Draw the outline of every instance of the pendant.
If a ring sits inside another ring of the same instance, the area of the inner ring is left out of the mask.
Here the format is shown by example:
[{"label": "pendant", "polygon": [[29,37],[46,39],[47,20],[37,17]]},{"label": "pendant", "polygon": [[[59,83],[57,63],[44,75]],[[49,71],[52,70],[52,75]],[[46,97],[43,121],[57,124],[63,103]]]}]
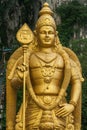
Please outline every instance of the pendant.
[{"label": "pendant", "polygon": [[45,83],[50,83],[52,78],[48,77],[45,77],[44,80]]},{"label": "pendant", "polygon": [[43,101],[44,99],[44,103],[49,104],[50,104],[52,100],[51,96],[44,96]]}]

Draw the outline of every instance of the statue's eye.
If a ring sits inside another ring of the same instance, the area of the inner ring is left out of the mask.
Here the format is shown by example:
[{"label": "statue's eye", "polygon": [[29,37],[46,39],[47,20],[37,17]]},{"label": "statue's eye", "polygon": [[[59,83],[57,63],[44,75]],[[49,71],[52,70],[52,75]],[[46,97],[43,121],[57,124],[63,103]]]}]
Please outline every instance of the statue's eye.
[{"label": "statue's eye", "polygon": [[40,31],[40,34],[45,34],[45,31]]},{"label": "statue's eye", "polygon": [[49,34],[54,34],[54,32],[53,31],[49,31]]}]

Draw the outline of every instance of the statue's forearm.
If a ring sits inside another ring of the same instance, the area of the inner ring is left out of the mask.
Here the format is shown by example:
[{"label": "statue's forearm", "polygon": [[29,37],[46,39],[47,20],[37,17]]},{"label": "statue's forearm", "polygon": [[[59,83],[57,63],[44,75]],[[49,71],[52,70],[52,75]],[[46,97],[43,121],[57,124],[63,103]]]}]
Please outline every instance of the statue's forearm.
[{"label": "statue's forearm", "polygon": [[80,80],[76,80],[72,85],[71,96],[71,100],[69,101],[73,102],[72,101],[76,103],[77,105],[77,102],[81,93],[81,81]]}]

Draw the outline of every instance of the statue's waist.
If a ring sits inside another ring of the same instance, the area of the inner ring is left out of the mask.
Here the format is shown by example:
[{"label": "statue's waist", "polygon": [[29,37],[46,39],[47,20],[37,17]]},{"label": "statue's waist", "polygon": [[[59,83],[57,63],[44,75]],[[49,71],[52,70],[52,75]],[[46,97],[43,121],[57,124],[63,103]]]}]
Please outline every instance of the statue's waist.
[{"label": "statue's waist", "polygon": [[[40,103],[46,106],[49,106],[54,104],[58,97],[58,94],[45,94],[39,95],[41,94],[36,94],[36,98],[38,99],[39,103]],[[65,102],[66,102],[65,99],[65,97],[62,97],[64,98],[60,100],[59,104],[61,104]],[[29,102],[32,104],[34,102]],[[33,101],[32,98],[31,100]]]},{"label": "statue's waist", "polygon": [[53,92],[54,91],[49,90],[51,91],[47,91],[41,92],[43,91],[37,91],[36,89],[35,94],[40,95],[57,95],[58,94],[58,90]]},{"label": "statue's waist", "polygon": [[33,89],[35,93],[35,94],[39,94],[39,95],[44,94],[53,95],[51,94],[56,95],[57,95],[60,89],[59,85],[55,83],[52,83],[52,82],[48,84],[47,84],[43,82],[42,84],[34,85],[33,84]]},{"label": "statue's waist", "polygon": [[39,95],[41,94],[36,94],[37,100],[38,98],[39,103],[41,103],[45,105],[52,105],[56,100],[58,95],[56,94],[52,95],[54,94],[45,94]]},{"label": "statue's waist", "polygon": [[32,78],[31,82],[33,86],[39,87],[39,86],[43,88],[43,87],[48,86],[52,87],[53,85],[54,89],[56,86],[58,89],[58,86],[61,86],[62,81],[58,79],[48,77],[42,78],[43,77],[35,79]]}]

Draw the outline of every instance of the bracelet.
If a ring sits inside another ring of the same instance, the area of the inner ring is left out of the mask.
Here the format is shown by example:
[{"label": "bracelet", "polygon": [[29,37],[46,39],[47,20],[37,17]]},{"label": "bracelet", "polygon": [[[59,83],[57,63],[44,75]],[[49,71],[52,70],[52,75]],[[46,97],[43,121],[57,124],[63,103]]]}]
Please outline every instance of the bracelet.
[{"label": "bracelet", "polygon": [[69,103],[73,105],[75,107],[77,104],[75,101],[71,100],[70,101]]}]

